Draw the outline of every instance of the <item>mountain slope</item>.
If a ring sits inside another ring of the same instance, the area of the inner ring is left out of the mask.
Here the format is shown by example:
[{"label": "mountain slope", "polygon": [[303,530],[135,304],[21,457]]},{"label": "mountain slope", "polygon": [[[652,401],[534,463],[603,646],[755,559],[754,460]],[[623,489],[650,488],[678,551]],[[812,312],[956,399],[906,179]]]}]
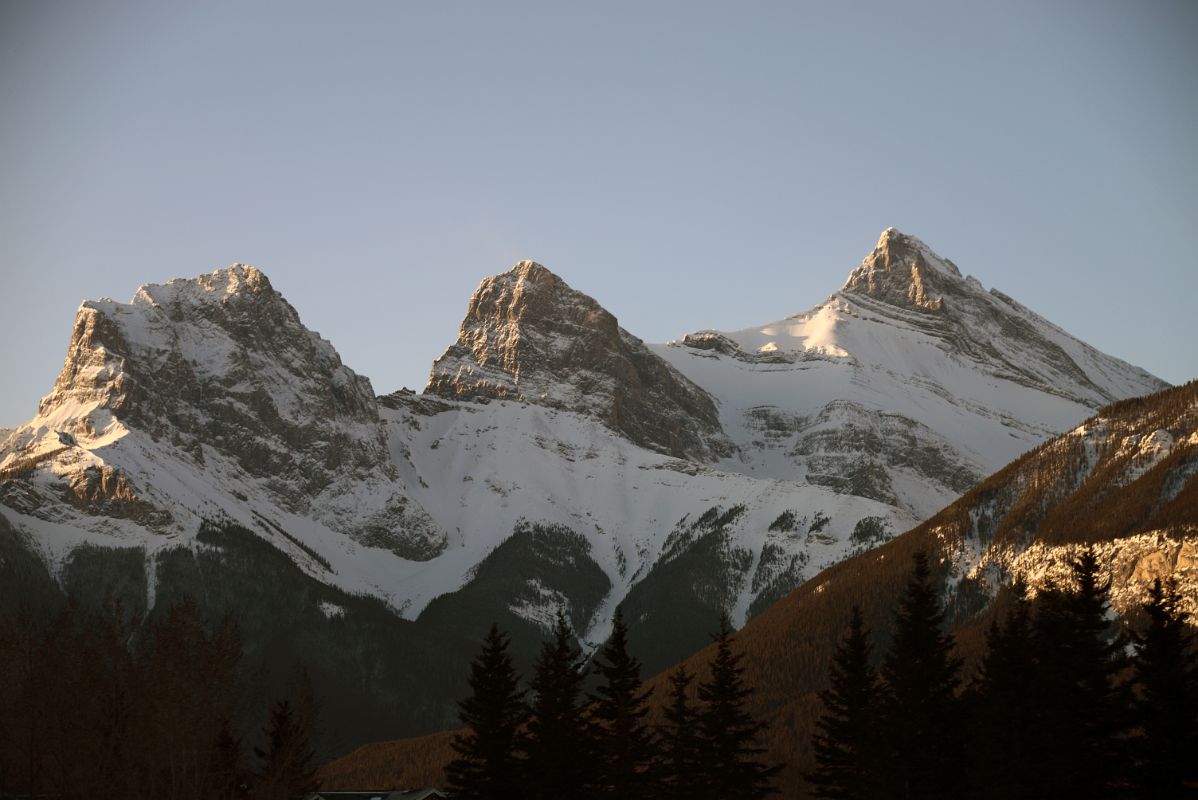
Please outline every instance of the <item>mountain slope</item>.
[{"label": "mountain slope", "polygon": [[[191,539],[203,517],[229,517],[279,542],[297,561],[337,582],[330,560],[353,560],[362,547],[386,550],[396,564],[430,558],[445,548],[445,534],[409,496],[391,459],[387,437],[369,381],[344,366],[330,343],[303,327],[296,312],[254,267],[237,265],[196,278],[142,287],[129,304],[88,300],[79,309],[62,373],[32,420],[10,433],[0,449],[0,501],[22,515],[52,559],[61,559],[80,541],[156,548]],[[379,587],[379,578],[344,574],[346,588]]]},{"label": "mountain slope", "polygon": [[[922,525],[873,551],[855,556],[829,568],[755,618],[738,635],[738,645],[746,654],[747,677],[756,688],[754,703],[772,724],[771,752],[792,762],[787,785],[797,789],[799,769],[806,764],[811,727],[820,710],[815,695],[822,688],[828,659],[847,621],[851,605],[860,604],[882,652],[892,622],[893,604],[909,574],[912,554],[920,549],[929,554],[965,656],[977,654],[988,613],[1014,579],[1023,580],[1033,592],[1068,574],[1068,561],[1086,545],[1095,546],[1105,573],[1111,578],[1113,606],[1122,615],[1135,610],[1155,578],[1177,578],[1188,611],[1198,611],[1198,398],[1198,381],[1147,397],[1113,404],[1074,430],[1047,443],[993,475]],[[701,651],[686,662],[697,669],[710,654]],[[664,688],[661,675],[654,684]]]},{"label": "mountain slope", "polygon": [[726,450],[713,400],[659,359],[641,341],[618,326],[617,319],[591,298],[575,290],[543,266],[525,260],[506,273],[485,279],[472,297],[457,341],[434,363],[426,392],[456,399],[506,398],[593,415],[640,446],[679,457],[706,461]]},{"label": "mountain slope", "polygon": [[[1016,578],[1035,592],[1068,573],[1068,563],[1085,545],[1094,547],[1112,587],[1113,608],[1121,614],[1133,613],[1155,579],[1177,579],[1186,610],[1198,613],[1198,381],[1153,395],[1110,405],[1072,431],[1050,441],[991,476],[923,524],[877,548],[846,559],[820,573],[753,619],[736,636],[735,645],[742,653],[756,715],[769,722],[769,757],[789,764],[781,779],[784,796],[806,796],[800,773],[810,764],[809,739],[820,710],[817,694],[825,684],[828,661],[847,624],[853,604],[862,608],[879,658],[889,639],[896,599],[909,576],[914,552],[928,553],[963,655],[972,660],[981,650],[984,628]],[[387,764],[406,764],[427,782],[439,781],[439,768],[453,756],[445,733],[419,739],[372,744],[324,768],[324,775],[348,780],[363,774],[382,782],[395,778]],[[708,646],[681,662],[702,677],[712,653]],[[667,671],[648,680],[658,704],[667,698]]]},{"label": "mountain slope", "polygon": [[925,518],[973,483],[1046,438],[1068,428],[1106,402],[1161,390],[1166,384],[1145,372],[1094,350],[995,290],[988,291],[917,239],[888,228],[871,254],[851,273],[842,289],[809,311],[767,325],[731,332],[702,331],[654,350],[719,401],[723,428],[740,448],[735,458],[722,460],[718,467],[764,477],[795,478],[878,499]]},{"label": "mountain slope", "polygon": [[[428,392],[374,396],[369,383],[342,364],[331,344],[309,330],[261,272],[245,265],[140,290],[132,303],[88,302],[81,307],[62,375],[35,418],[0,442],[0,500],[10,521],[56,579],[110,547],[146,610],[178,589],[167,565],[212,549],[197,537],[203,519],[269,542],[313,582],[380,601],[426,650],[466,654],[493,619],[513,631],[519,658],[531,659],[547,622],[560,607],[572,616],[586,650],[605,640],[616,604],[626,603],[632,638],[650,669],[660,668],[703,645],[714,620],[727,609],[738,626],[828,565],[881,543],[927,518],[993,468],[1088,415],[1106,397],[1155,388],[1160,381],[1098,353],[973,285],[917,241],[891,231],[838,295],[806,316],[740,333],[695,335],[673,345],[643,345],[599,305],[532,261],[483,282],[471,300],[458,340],[433,367]],[[429,686],[406,682],[421,711],[408,713],[408,695],[376,710],[400,735],[452,724],[461,678],[445,676],[443,659],[421,657]],[[244,573],[212,568],[191,585],[223,603]],[[1011,341],[988,350],[967,341],[982,323],[1012,327]],[[266,600],[287,620],[287,596]]]}]

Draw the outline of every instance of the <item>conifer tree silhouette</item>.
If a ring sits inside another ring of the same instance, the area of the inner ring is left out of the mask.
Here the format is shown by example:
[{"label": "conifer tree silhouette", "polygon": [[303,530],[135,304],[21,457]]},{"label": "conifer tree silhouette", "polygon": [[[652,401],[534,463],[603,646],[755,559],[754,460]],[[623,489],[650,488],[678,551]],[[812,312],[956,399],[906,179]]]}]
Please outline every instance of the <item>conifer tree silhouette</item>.
[{"label": "conifer tree silhouette", "polygon": [[310,681],[305,673],[298,678],[294,698],[283,698],[276,701],[272,707],[265,731],[266,749],[255,748],[255,753],[262,763],[253,792],[254,800],[292,800],[319,789],[314,762],[315,754],[311,744],[316,712],[314,698]]},{"label": "conifer tree silhouette", "polygon": [[927,556],[922,552],[914,554],[914,568],[899,604],[893,640],[880,668],[883,685],[880,703],[881,768],[885,779],[886,797],[927,799],[956,797],[963,785],[963,731],[962,709],[954,694],[960,684],[961,661],[953,653],[953,638],[944,632],[945,618],[930,572]]},{"label": "conifer tree silhouette", "polygon": [[1102,581],[1096,555],[1090,548],[1071,562],[1072,580],[1043,593],[1038,599],[1033,628],[1037,695],[1033,704],[1040,714],[1032,747],[1039,791],[1047,796],[1110,797],[1124,779],[1128,757],[1124,740],[1127,724],[1127,692],[1119,678],[1127,663],[1124,653],[1126,642],[1112,623],[1108,593],[1109,581]]},{"label": "conifer tree silhouette", "polygon": [[876,675],[870,661],[871,647],[860,607],[852,606],[848,630],[833,654],[829,669],[829,685],[819,695],[825,710],[817,723],[812,741],[816,768],[805,776],[812,786],[815,797],[854,800],[877,797],[882,776],[878,775],[877,706],[880,694]]},{"label": "conifer tree silhouette", "polygon": [[617,608],[613,621],[613,632],[592,667],[602,680],[591,699],[594,707],[592,718],[596,752],[596,797],[623,797],[629,800],[647,800],[653,795],[654,781],[655,742],[652,730],[646,721],[651,690],[643,690],[640,675],[640,662],[628,653],[627,630],[621,610]]},{"label": "conifer tree silhouette", "polygon": [[469,681],[472,695],[460,702],[460,719],[467,730],[454,738],[453,747],[459,756],[446,767],[450,792],[464,800],[515,800],[523,797],[522,768],[517,753],[523,746],[522,728],[528,713],[523,691],[519,689],[520,680],[508,652],[509,638],[493,623],[479,654],[471,665]]},{"label": "conifer tree silhouette", "polygon": [[211,758],[211,787],[215,800],[235,800],[248,794],[248,778],[244,763],[243,741],[234,731],[233,724],[227,716],[220,720],[220,727]]},{"label": "conifer tree silhouette", "polygon": [[973,796],[995,800],[1031,796],[1039,778],[1033,744],[1038,739],[1039,709],[1037,702],[1035,653],[1033,649],[1031,611],[1024,586],[1017,582],[1010,591],[1011,604],[1003,619],[993,621],[986,635],[987,649],[967,696],[971,724],[969,774]]},{"label": "conifer tree silhouette", "polygon": [[680,665],[669,675],[670,701],[663,711],[664,722],[659,728],[658,738],[660,755],[658,775],[660,797],[664,800],[687,800],[700,796],[701,789],[699,781],[701,759],[697,726],[697,712],[690,700],[689,688],[695,676],[687,672],[684,666]]},{"label": "conifer tree silhouette", "polygon": [[699,686],[698,694],[703,704],[698,713],[699,752],[700,756],[699,772],[703,785],[702,797],[763,798],[775,793],[774,778],[781,769],[781,765],[767,765],[763,759],[766,750],[756,742],[766,726],[752,717],[747,708],[752,691],[744,682],[744,669],[740,664],[742,656],[732,651],[733,630],[727,614],[721,618],[719,631],[714,638],[716,649],[710,668],[710,679]]},{"label": "conifer tree silhouette", "polygon": [[1132,721],[1139,734],[1134,743],[1135,766],[1132,778],[1133,792],[1142,797],[1198,797],[1198,656],[1193,635],[1187,624],[1188,614],[1181,609],[1175,583],[1164,584],[1157,578],[1143,609],[1148,620],[1144,629],[1133,636],[1135,648],[1135,694],[1132,703]]},{"label": "conifer tree silhouette", "polygon": [[582,657],[573,633],[563,614],[559,612],[553,632],[553,638],[542,646],[531,687],[534,694],[528,726],[527,753],[525,776],[529,797],[549,800],[590,797],[593,784],[594,749],[592,733],[581,700],[583,678]]}]

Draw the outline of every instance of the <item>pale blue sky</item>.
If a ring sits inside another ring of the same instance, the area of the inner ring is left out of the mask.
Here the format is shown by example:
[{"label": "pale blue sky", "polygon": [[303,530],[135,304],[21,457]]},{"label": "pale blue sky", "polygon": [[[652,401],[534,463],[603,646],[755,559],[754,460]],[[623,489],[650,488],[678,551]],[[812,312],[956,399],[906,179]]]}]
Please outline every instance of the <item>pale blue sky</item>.
[{"label": "pale blue sky", "polygon": [[31,417],[61,367],[75,308],[82,299],[107,295],[126,301],[140,284],[206,272],[238,260],[254,264],[380,393],[424,384],[429,365],[452,340],[476,283],[525,257],[539,260],[609,308],[632,333],[659,342],[702,327],[739,328],[804,310],[835,290],[889,224],[918,236],[989,287],[997,287],[1092,344],[1177,383],[1198,376],[1198,46],[1198,3],[1181,2],[801,3],[603,2],[18,2],[0,1],[0,290],[6,335],[0,357],[0,426]]}]

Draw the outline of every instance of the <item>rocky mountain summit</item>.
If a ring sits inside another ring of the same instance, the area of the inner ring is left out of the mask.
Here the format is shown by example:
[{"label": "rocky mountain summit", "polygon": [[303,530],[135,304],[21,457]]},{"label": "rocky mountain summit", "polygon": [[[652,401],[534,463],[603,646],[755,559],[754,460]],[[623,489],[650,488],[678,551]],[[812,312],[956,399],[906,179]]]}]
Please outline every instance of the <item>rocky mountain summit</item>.
[{"label": "rocky mountain summit", "polygon": [[735,456],[719,462],[719,468],[763,477],[801,480],[876,499],[909,512],[911,523],[927,517],[973,483],[1113,399],[1157,391],[1167,385],[1154,376],[1093,349],[995,290],[988,291],[922,242],[892,228],[883,232],[874,250],[849,275],[842,289],[812,309],[766,325],[730,332],[698,331],[654,350],[717,400],[722,427],[738,447]]},{"label": "rocky mountain summit", "polygon": [[930,312],[941,311],[945,288],[963,277],[951,260],[940,258],[921,242],[890,227],[883,232],[876,247],[850,275],[842,290],[860,293],[892,305]]},{"label": "rocky mountain summit", "polygon": [[[728,586],[701,603],[731,606],[738,621],[802,581],[807,573],[921,521],[994,469],[1079,420],[1107,399],[1151,392],[1163,384],[1144,372],[1099,353],[971,278],[916,239],[889,228],[840,291],[812,310],[769,325],[732,332],[704,331],[667,345],[647,345],[621,328],[613,314],[542,266],[528,260],[482,282],[470,300],[457,341],[434,363],[426,393],[376,399],[368,380],[344,366],[331,344],[309,330],[259,270],[245,265],[139,290],[130,304],[91,300],[81,305],[63,371],[36,418],[7,436],[2,450],[0,496],[10,509],[55,525],[58,558],[82,541],[160,546],[205,518],[227,518],[256,530],[325,579],[417,614],[436,596],[468,584],[481,560],[527,522],[559,526],[581,535],[611,588],[584,628],[600,638],[612,607],[633,592],[651,596],[654,581],[703,580],[671,576],[690,548],[709,548],[693,521],[713,511],[722,545],[693,563],[716,569]],[[572,602],[569,594],[539,586],[516,616],[539,619],[539,607]]]},{"label": "rocky mountain summit", "polygon": [[10,549],[21,547],[69,590],[97,599],[118,590],[151,611],[158,597],[202,596],[214,615],[230,603],[253,616],[259,654],[282,637],[321,657],[317,679],[383,726],[402,718],[410,734],[452,723],[462,686],[455,672],[493,620],[511,632],[517,658],[531,659],[556,612],[567,613],[587,650],[605,640],[617,604],[630,622],[630,640],[649,670],[662,667],[701,646],[722,611],[740,625],[831,564],[869,550],[927,519],[993,471],[1092,414],[1107,399],[1146,394],[1163,385],[1150,375],[1094,350],[958,270],[917,240],[890,229],[841,290],[808,312],[737,332],[702,331],[667,344],[644,344],[600,305],[533,261],[483,281],[471,299],[457,340],[433,366],[427,391],[375,397],[369,381],[343,364],[332,345],[310,330],[260,271],[244,265],[139,290],[132,302],[88,301],[80,308],[61,375],[34,418],[0,440],[0,496]]},{"label": "rocky mountain summit", "polygon": [[[182,509],[170,489],[190,472],[225,472],[217,492],[245,496],[255,492],[282,510],[315,518],[361,543],[389,548],[409,558],[428,558],[444,546],[444,536],[431,519],[411,501],[398,481],[370,382],[343,365],[332,345],[304,327],[296,311],[255,267],[239,264],[192,279],[141,287],[129,304],[106,300],[84,302],[78,310],[64,365],[51,393],[41,401],[38,416],[11,434],[4,445],[5,497],[24,511],[53,520],[66,519],[62,499],[86,514],[126,519],[158,531],[192,527],[199,508]],[[165,459],[181,468],[161,474]]]},{"label": "rocky mountain summit", "polygon": [[1164,389],[1164,383],[1143,371],[1110,357],[1081,342],[997,290],[985,291],[979,279],[962,276],[955,263],[936,254],[922,241],[891,228],[884,231],[874,251],[851,274],[839,294],[865,311],[878,311],[877,302],[892,308],[924,312],[924,318],[908,317],[909,322],[926,330],[946,351],[1000,378],[1019,382],[1087,405],[1110,403],[1132,391]]},{"label": "rocky mountain summit", "polygon": [[472,296],[456,342],[433,364],[426,392],[456,399],[495,398],[516,400],[591,415],[643,447],[679,457],[708,461],[731,450],[720,429],[717,411],[711,398],[650,351],[642,342],[619,326],[615,317],[590,297],[577,291],[540,264],[523,260],[508,272],[485,279]]}]

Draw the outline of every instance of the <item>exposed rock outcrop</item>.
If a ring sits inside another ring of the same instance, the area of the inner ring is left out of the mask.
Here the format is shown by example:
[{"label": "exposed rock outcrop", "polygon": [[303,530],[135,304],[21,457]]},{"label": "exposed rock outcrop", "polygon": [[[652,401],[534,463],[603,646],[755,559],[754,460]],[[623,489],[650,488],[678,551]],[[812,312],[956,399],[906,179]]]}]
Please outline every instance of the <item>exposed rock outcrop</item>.
[{"label": "exposed rock outcrop", "polygon": [[486,398],[514,399],[592,415],[641,446],[681,457],[710,460],[731,450],[720,427],[716,406],[709,395],[690,382],[617,324],[616,318],[588,296],[573,289],[546,268],[531,261],[522,261],[508,272],[484,280],[471,298],[457,341],[434,363],[426,392],[459,399]]},{"label": "exposed rock outcrop", "polygon": [[939,312],[943,301],[944,285],[953,279],[961,280],[961,274],[953,263],[936,255],[923,242],[889,227],[881,236],[876,247],[850,275],[842,290],[863,293],[892,304],[929,312]]},{"label": "exposed rock outcrop", "polygon": [[67,490],[63,495],[69,503],[89,513],[130,519],[149,528],[160,528],[172,521],[169,511],[156,508],[138,495],[127,475],[121,470],[105,466],[91,466],[69,477]]},{"label": "exposed rock outcrop", "polygon": [[239,264],[197,277],[141,287],[128,305],[107,299],[83,302],[78,312],[64,365],[52,392],[41,401],[38,418],[10,435],[1,469],[45,463],[46,477],[56,474],[66,485],[63,497],[73,505],[97,513],[163,526],[172,518],[168,510],[157,509],[129,488],[135,479],[105,463],[105,452],[130,431],[170,444],[201,466],[213,454],[227,459],[286,510],[311,515],[366,544],[385,547],[413,558],[428,558],[444,547],[444,533],[405,493],[392,460],[371,383],[345,366],[331,344],[303,326],[297,313],[256,267]]},{"label": "exposed rock outcrop", "polygon": [[857,313],[917,312],[920,316],[903,318],[904,324],[919,328],[939,340],[941,347],[959,359],[968,360],[992,374],[1094,407],[1125,397],[1133,385],[1141,391],[1160,391],[1168,384],[1141,370],[1104,354],[1074,338],[1000,292],[986,292],[977,278],[963,276],[953,261],[939,256],[920,240],[891,228],[883,232],[873,252],[851,272],[839,295],[862,309]]}]

